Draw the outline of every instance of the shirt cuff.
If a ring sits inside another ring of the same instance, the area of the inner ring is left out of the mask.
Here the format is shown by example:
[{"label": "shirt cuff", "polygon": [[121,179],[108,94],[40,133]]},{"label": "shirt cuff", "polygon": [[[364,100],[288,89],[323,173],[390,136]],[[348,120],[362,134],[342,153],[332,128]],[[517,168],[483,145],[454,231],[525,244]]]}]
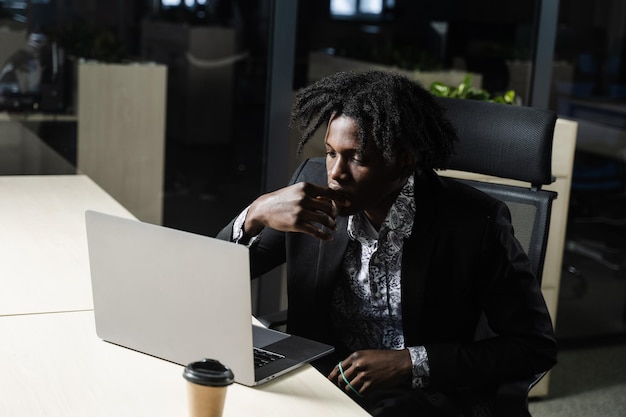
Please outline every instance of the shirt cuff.
[{"label": "shirt cuff", "polygon": [[430,370],[427,352],[424,346],[416,346],[414,347],[407,347],[410,353],[412,364],[412,388],[423,388],[429,385]]},{"label": "shirt cuff", "polygon": [[243,210],[235,220],[233,224],[232,237],[232,241],[235,243],[247,245],[249,246],[253,244],[256,239],[257,239],[258,235],[249,238],[245,236],[244,230],[244,226],[247,214],[250,207],[250,205]]}]

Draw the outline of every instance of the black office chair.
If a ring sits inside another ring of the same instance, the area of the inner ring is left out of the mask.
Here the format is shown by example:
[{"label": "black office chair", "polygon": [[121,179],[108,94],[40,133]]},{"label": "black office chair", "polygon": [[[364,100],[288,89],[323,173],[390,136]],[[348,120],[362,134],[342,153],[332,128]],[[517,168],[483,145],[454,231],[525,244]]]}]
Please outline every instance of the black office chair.
[{"label": "black office chair", "polygon": [[456,153],[449,165],[449,169],[488,175],[528,183],[528,187],[522,187],[478,181],[461,180],[505,202],[511,211],[516,236],[528,254],[536,276],[541,282],[547,241],[552,201],[556,196],[555,192],[542,190],[543,186],[552,183],[554,179],[551,168],[552,152],[552,145],[556,115],[550,111],[526,107],[448,98],[438,98],[439,102],[446,108],[448,117],[457,129],[459,140],[456,149]]},{"label": "black office chair", "polygon": [[[461,99],[437,98],[447,111],[447,115],[457,129],[459,138],[455,157],[451,161],[449,169],[470,172],[521,181],[530,184],[526,187],[467,180],[461,180],[505,202],[510,209],[516,236],[527,252],[537,279],[541,281],[546,250],[552,201],[556,196],[555,192],[542,190],[543,185],[550,184],[553,180],[551,171],[552,145],[556,115],[551,112],[532,108]],[[508,382],[500,387],[495,404],[495,415],[505,417],[530,415],[528,411],[528,391],[542,378],[542,374],[528,380]],[[286,310],[258,318],[265,325],[275,328],[286,324]],[[479,339],[493,334],[483,318],[476,333]]]},{"label": "black office chair", "polygon": [[[541,188],[554,181],[551,170],[552,146],[556,116],[553,112],[534,108],[458,99],[438,98],[439,102],[446,108],[448,117],[457,129],[459,138],[456,154],[449,165],[449,169],[488,175],[528,183],[526,187],[468,180],[460,180],[506,203],[510,210],[516,236],[528,254],[535,275],[541,284],[546,251],[552,202],[558,194]],[[530,415],[528,411],[528,392],[545,374],[540,374],[528,380],[511,382],[501,385],[495,402],[495,416]],[[493,333],[483,318],[477,330],[477,338],[487,337]]]}]

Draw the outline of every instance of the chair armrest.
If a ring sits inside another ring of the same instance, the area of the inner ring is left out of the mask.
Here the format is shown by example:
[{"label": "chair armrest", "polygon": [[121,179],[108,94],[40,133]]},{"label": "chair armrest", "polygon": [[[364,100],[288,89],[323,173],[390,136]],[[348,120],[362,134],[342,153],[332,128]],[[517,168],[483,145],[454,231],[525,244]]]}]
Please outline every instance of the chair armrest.
[{"label": "chair armrest", "polygon": [[531,378],[503,383],[498,388],[494,405],[494,416],[503,416],[512,417],[516,416],[525,417],[531,417],[528,408],[528,394],[531,388],[537,384],[547,372],[543,372]]}]

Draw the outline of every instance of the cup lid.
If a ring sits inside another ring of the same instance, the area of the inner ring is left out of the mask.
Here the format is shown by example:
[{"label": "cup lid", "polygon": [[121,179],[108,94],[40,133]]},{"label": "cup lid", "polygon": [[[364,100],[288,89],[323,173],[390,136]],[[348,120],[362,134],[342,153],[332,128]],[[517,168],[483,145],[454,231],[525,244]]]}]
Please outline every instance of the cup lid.
[{"label": "cup lid", "polygon": [[232,384],[234,381],[234,375],[230,368],[226,367],[217,360],[204,358],[203,360],[189,363],[185,368],[182,376],[187,380],[193,383],[206,386],[226,386]]}]

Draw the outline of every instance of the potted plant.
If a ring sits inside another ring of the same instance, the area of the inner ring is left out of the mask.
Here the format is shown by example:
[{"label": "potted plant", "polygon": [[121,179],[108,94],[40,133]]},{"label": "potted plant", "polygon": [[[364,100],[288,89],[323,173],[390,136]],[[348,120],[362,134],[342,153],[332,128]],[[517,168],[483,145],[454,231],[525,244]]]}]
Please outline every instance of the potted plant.
[{"label": "potted plant", "polygon": [[468,73],[464,78],[461,84],[457,86],[451,86],[441,82],[434,82],[430,85],[429,89],[431,93],[437,96],[455,98],[470,99],[474,100],[489,101],[506,104],[517,104],[516,95],[515,91],[509,90],[501,95],[491,97],[490,93],[484,89],[473,87],[471,83],[472,76]]}]

